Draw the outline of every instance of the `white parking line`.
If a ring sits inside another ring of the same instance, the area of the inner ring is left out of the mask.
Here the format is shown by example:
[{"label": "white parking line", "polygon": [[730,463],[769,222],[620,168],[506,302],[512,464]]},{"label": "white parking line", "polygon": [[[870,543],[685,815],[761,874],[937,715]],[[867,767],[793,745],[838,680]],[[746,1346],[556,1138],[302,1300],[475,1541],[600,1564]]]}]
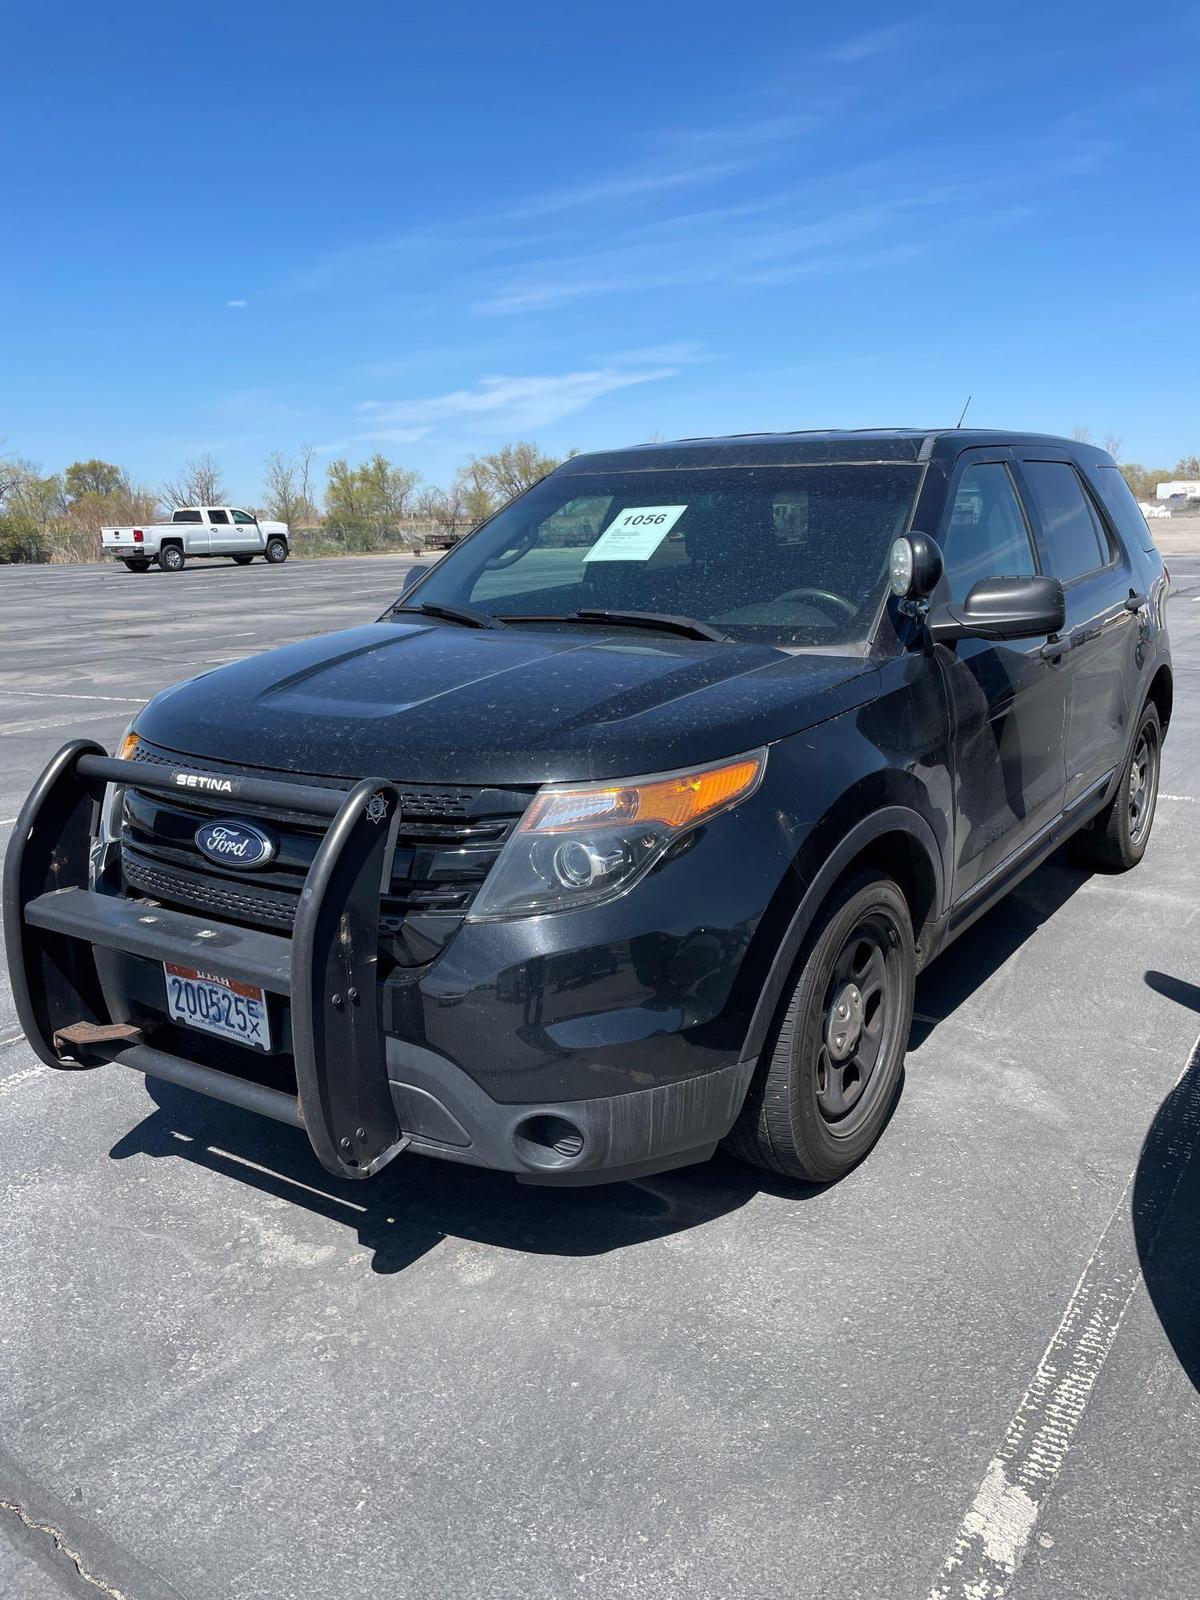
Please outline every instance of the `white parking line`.
[{"label": "white parking line", "polygon": [[43,1064],[39,1064],[4,1078],[0,1078],[0,1097],[24,1083],[47,1073],[50,1069]]},{"label": "white parking line", "polygon": [[[1065,1312],[1011,1420],[931,1590],[928,1600],[1000,1600],[1025,1555],[1036,1521],[1058,1477],[1124,1317],[1142,1278],[1138,1252],[1129,1236],[1126,1207],[1136,1172],[1129,1180],[1071,1296]],[[1200,1135],[1200,1038],[1164,1107],[1180,1096],[1172,1114],[1158,1116],[1145,1143],[1139,1165],[1149,1175],[1143,1189],[1134,1196],[1134,1223],[1142,1222],[1152,1244]]]},{"label": "white parking line", "polygon": [[6,698],[22,699],[31,698],[50,698],[143,705],[146,697],[108,696],[110,695],[43,691],[32,690],[19,686],[11,690],[0,690],[0,695]]},{"label": "white parking line", "polygon": [[39,720],[0,723],[0,735],[38,732],[59,727],[72,726],[79,723],[113,719],[119,714],[104,711],[80,712]]},{"label": "white parking line", "polygon": [[1159,799],[1174,802],[1197,803],[1196,796],[1160,793]]}]

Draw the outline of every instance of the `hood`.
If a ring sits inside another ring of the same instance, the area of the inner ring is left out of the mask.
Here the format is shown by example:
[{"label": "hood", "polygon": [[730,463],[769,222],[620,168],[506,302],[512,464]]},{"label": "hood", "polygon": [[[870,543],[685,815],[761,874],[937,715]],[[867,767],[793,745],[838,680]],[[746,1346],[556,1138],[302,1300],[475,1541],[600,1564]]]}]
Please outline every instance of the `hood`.
[{"label": "hood", "polygon": [[449,624],[404,621],[374,624],[295,643],[188,680],[158,695],[136,719],[136,730],[151,742],[186,756],[244,763],[250,767],[343,777],[372,774],[408,782],[507,784],[628,776],[723,758],[802,730],[868,698],[877,670],[861,658],[784,652],[767,646],[718,644],[596,628],[472,630]]}]

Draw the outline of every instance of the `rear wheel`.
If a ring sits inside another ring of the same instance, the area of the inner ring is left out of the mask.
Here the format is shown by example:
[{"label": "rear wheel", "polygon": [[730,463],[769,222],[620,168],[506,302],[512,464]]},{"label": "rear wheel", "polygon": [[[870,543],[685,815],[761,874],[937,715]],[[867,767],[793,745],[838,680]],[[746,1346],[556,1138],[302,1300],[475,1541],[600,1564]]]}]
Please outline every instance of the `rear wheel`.
[{"label": "rear wheel", "polygon": [[852,1168],[874,1145],[889,1115],[911,1025],[915,971],[914,939],[907,903],[895,882],[868,872],[848,881],[832,898],[808,936],[741,1115],[725,1143],[733,1154],[770,1170],[815,1182],[834,1181]]},{"label": "rear wheel", "polygon": [[282,538],[275,537],[270,539],[267,544],[265,554],[266,560],[272,564],[280,564],[287,560],[289,552],[287,542]]},{"label": "rear wheel", "polygon": [[150,566],[150,560],[143,558],[135,558],[131,559],[124,559],[123,564],[129,572],[144,573],[148,571]]},{"label": "rear wheel", "polygon": [[162,548],[159,555],[159,561],[160,569],[169,572],[178,572],[184,569],[185,561],[184,553],[180,547],[173,545],[169,545]]},{"label": "rear wheel", "polygon": [[235,564],[244,565],[250,564],[254,559],[253,555],[237,555],[233,557]]},{"label": "rear wheel", "polygon": [[1095,820],[1074,837],[1074,852],[1093,866],[1112,871],[1128,870],[1140,862],[1147,846],[1155,815],[1161,762],[1161,727],[1156,707],[1150,702],[1142,712],[1132,750],[1113,798]]}]

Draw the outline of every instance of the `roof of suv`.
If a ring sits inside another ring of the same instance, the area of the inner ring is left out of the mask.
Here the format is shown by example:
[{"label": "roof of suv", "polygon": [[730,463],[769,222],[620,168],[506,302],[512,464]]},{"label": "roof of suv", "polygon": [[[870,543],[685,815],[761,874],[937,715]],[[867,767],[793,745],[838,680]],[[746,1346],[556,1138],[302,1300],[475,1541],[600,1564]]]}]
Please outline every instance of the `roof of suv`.
[{"label": "roof of suv", "polygon": [[1094,465],[1113,465],[1111,456],[1096,446],[1043,434],[987,429],[939,429],[893,428],[885,429],[836,430],[740,435],[652,443],[572,457],[556,470],[563,475],[610,470],[661,470],[681,468],[844,462],[920,462],[935,456],[954,456],[964,449],[987,445],[1052,445]]}]

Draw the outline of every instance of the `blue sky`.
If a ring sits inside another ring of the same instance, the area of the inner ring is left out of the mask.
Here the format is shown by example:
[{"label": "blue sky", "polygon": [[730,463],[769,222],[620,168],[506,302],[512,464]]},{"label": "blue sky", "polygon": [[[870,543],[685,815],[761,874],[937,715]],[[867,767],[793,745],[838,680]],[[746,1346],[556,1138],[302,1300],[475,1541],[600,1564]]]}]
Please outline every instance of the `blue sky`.
[{"label": "blue sky", "polygon": [[53,469],[90,454],[117,461],[154,486],[195,453],[213,453],[235,498],[257,498],[265,453],[306,443],[357,459],[377,448],[439,482],[467,455],[524,436],[561,451],[691,434],[799,427],[953,423],[969,391],[974,423],[1121,435],[1126,458],[1163,466],[1200,447],[1200,227],[1195,180],[1200,142],[1200,5],[893,5],[540,3],[348,4],[70,4],[10,9],[0,72],[7,201],[1,266],[0,447]]}]

